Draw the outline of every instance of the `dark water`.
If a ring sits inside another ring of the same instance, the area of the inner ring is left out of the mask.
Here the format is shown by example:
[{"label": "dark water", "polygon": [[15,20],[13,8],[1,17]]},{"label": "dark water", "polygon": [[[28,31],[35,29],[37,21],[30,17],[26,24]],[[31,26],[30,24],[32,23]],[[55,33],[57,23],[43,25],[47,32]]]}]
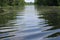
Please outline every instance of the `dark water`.
[{"label": "dark water", "polygon": [[[60,40],[60,9],[59,9],[60,7],[55,7],[54,5],[53,7],[40,7],[40,6],[35,6],[35,5],[26,5],[18,8],[18,7],[16,9],[11,8],[8,10],[9,12],[6,13],[6,12],[0,14],[0,40]],[[19,9],[19,10],[18,9]],[[4,14],[4,15],[3,15]]]}]

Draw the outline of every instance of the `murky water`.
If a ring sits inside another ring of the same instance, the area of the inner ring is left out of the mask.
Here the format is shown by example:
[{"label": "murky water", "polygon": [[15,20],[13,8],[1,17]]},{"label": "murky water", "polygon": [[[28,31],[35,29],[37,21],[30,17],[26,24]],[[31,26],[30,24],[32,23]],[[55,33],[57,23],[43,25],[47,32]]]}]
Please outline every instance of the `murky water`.
[{"label": "murky water", "polygon": [[[0,15],[0,40],[60,40],[60,9],[59,9],[60,7],[40,7],[40,6],[35,6],[35,5],[25,5],[25,6],[19,8],[19,10],[18,9],[14,11],[14,10],[13,10],[10,8],[9,13],[7,13],[6,14],[4,13]],[[3,15],[4,14],[4,15]]]}]

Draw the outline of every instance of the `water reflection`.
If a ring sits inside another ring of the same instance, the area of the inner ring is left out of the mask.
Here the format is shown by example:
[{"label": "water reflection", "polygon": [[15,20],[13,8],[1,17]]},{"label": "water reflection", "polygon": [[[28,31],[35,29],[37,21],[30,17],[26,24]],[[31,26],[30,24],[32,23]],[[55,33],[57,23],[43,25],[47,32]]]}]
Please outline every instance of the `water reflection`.
[{"label": "water reflection", "polygon": [[[60,14],[59,14],[60,12],[59,12],[59,7],[40,7],[40,6],[35,6],[35,5],[25,5],[25,6],[19,7],[19,9],[13,9],[13,8],[11,8],[9,9],[9,13],[3,15],[0,15],[0,19],[2,20],[0,21],[0,38],[1,40],[60,40],[60,27],[59,27],[60,26],[60,23],[59,23],[60,21],[59,20],[60,20]],[[18,8],[18,7],[17,8]]]},{"label": "water reflection", "polygon": [[16,36],[16,30],[17,32],[16,25],[13,24],[16,24],[16,20],[15,22],[16,18],[16,15],[18,10],[16,9],[17,7],[12,8],[14,7],[10,7],[8,8],[3,8],[3,9],[8,11],[1,12],[0,17],[0,40],[9,40],[13,37]]},{"label": "water reflection", "polygon": [[[51,30],[47,31],[49,29],[53,28],[53,25],[50,26],[47,22],[49,21],[45,19],[44,16],[45,15],[41,15],[44,13],[40,12],[40,16],[39,14],[38,16],[39,12],[37,11],[36,10],[36,9],[34,5],[27,5],[27,7],[26,5],[23,13],[25,14],[21,17],[23,18],[22,23],[20,26],[23,25],[22,28],[21,32],[18,32],[22,34],[20,35],[23,39],[24,40],[38,40],[42,39],[40,40],[44,39],[44,38],[49,36],[57,32],[59,32],[59,29],[55,30]],[[40,11],[41,11],[41,10],[40,9]],[[19,27],[19,29],[20,29],[20,28]],[[53,31],[54,31],[54,32],[53,33]]]},{"label": "water reflection", "polygon": [[[48,31],[56,30],[56,32],[52,34],[47,36],[48,40],[60,40],[59,35],[60,37],[60,30],[59,32],[60,28],[60,20],[59,22],[60,18],[60,14],[59,9],[60,11],[59,7],[54,7],[56,8],[51,7],[47,7],[49,9],[45,9],[47,8],[45,7],[42,7],[40,11],[42,12],[40,13],[43,13],[38,15],[43,15],[43,17],[45,20],[49,20],[45,23],[50,25],[47,26],[50,27],[48,26],[52,26],[52,28],[48,30],[45,31]],[[39,18],[41,18],[40,16]],[[44,10],[45,10],[45,11],[44,12]],[[53,32],[54,32],[55,31],[53,31]],[[51,31],[51,33],[52,33],[52,32]],[[55,39],[55,37],[56,37],[56,38]],[[46,38],[46,40],[47,40],[47,39]]]}]

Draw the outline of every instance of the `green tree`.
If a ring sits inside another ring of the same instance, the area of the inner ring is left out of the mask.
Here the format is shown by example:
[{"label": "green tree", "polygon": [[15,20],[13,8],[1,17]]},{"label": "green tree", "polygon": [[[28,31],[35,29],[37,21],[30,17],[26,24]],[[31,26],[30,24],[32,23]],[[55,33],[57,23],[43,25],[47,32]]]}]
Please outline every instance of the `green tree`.
[{"label": "green tree", "polygon": [[60,0],[35,0],[35,3],[39,5],[45,5],[52,6],[56,6],[60,5]]},{"label": "green tree", "polygon": [[0,0],[0,6],[5,6],[10,5],[11,6],[23,4],[25,3],[24,0]]}]

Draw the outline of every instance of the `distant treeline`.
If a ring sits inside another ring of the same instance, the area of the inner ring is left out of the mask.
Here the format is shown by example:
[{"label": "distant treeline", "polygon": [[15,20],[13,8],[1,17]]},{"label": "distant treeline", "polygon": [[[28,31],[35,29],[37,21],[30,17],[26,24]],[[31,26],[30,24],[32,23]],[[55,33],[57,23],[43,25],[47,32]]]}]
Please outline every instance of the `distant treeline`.
[{"label": "distant treeline", "polygon": [[20,5],[24,4],[24,0],[0,0],[0,6],[5,6],[10,5],[8,6]]},{"label": "distant treeline", "polygon": [[35,0],[35,4],[46,6],[59,6],[60,4],[60,0]]}]

